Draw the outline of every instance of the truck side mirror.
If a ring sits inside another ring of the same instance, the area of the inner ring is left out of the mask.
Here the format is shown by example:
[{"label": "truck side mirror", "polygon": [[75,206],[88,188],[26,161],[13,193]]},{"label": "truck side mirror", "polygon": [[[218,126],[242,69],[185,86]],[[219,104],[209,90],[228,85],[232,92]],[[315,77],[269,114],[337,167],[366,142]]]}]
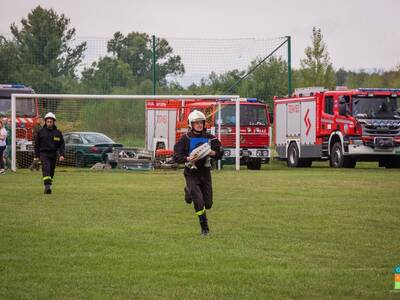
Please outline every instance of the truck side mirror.
[{"label": "truck side mirror", "polygon": [[274,116],[273,112],[269,112],[269,119],[271,124],[275,123],[274,122]]}]

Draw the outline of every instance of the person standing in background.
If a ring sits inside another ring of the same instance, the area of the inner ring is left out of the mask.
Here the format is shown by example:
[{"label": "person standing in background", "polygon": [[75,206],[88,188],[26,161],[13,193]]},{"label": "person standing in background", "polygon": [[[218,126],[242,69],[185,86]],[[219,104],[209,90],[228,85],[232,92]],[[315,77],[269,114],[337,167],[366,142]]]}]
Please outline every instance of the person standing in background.
[{"label": "person standing in background", "polygon": [[3,120],[0,119],[0,174],[4,174],[5,172],[4,156],[4,152],[6,148],[7,143],[6,145],[7,136],[8,134],[6,129],[5,129]]}]

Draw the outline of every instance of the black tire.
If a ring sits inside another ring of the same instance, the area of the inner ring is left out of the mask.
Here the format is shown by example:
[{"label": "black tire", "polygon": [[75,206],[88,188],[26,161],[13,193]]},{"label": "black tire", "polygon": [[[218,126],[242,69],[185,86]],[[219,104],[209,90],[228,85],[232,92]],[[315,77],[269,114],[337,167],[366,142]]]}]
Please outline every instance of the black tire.
[{"label": "black tire", "polygon": [[356,160],[350,158],[344,157],[344,166],[342,167],[347,168],[355,168],[356,164]]},{"label": "black tire", "polygon": [[259,161],[251,161],[247,162],[247,168],[250,170],[260,170],[261,168],[261,162]]},{"label": "black tire", "polygon": [[342,168],[344,163],[342,147],[340,142],[336,142],[333,146],[331,150],[330,159],[330,166],[334,168]]},{"label": "black tire", "polygon": [[310,168],[312,165],[312,160],[310,159],[301,159],[300,162],[300,166],[306,168]]},{"label": "black tire", "polygon": [[394,159],[390,159],[384,160],[383,164],[385,168],[389,169],[400,168],[400,159],[398,158],[392,158]]},{"label": "black tire", "polygon": [[83,154],[79,152],[76,155],[76,162],[75,166],[78,168],[82,168],[85,167],[85,163]]},{"label": "black tire", "polygon": [[295,168],[300,167],[299,151],[296,143],[294,142],[292,142],[289,146],[288,150],[287,165],[287,166],[291,168]]},{"label": "black tire", "polygon": [[336,142],[333,146],[331,151],[330,160],[330,166],[334,168],[355,168],[356,164],[356,160],[355,160],[350,157],[345,157],[342,150],[342,146],[340,142]]}]

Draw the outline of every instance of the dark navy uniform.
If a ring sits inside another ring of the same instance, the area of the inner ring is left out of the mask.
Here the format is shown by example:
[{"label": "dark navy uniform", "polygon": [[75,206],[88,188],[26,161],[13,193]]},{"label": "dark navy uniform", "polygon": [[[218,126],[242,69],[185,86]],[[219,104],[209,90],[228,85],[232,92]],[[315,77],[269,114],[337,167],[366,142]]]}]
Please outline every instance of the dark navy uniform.
[{"label": "dark navy uniform", "polygon": [[[193,201],[195,212],[199,217],[202,228],[207,225],[207,232],[208,230],[208,225],[206,215],[206,209],[211,209],[213,202],[213,196],[211,174],[211,167],[207,162],[207,158],[204,158],[195,162],[196,168],[185,167],[184,171],[184,175],[186,182],[186,188],[187,196]],[[216,154],[213,159],[218,160],[222,158],[223,154],[223,150],[220,141],[214,136],[204,131],[199,134],[192,133],[194,131],[190,131],[181,137],[174,147],[174,158],[177,163],[185,163],[192,150],[205,143],[209,143],[211,148]]]},{"label": "dark navy uniform", "polygon": [[51,185],[54,177],[55,167],[56,167],[57,153],[61,156],[65,156],[65,149],[64,140],[62,134],[55,125],[51,129],[44,125],[43,129],[40,129],[36,136],[35,141],[35,157],[39,157],[42,165],[43,181],[45,186]]}]

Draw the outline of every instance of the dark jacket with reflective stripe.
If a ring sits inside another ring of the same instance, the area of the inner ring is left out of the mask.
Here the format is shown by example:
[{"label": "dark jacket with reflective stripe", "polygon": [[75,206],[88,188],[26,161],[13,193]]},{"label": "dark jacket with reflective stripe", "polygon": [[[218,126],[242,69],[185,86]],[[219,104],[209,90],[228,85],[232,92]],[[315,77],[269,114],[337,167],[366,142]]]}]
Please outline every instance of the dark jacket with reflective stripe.
[{"label": "dark jacket with reflective stripe", "polygon": [[[216,152],[216,155],[212,159],[218,160],[222,158],[223,154],[223,149],[221,143],[215,136],[208,133],[204,130],[200,135],[196,135],[191,131],[181,136],[181,137],[174,147],[174,160],[178,163],[186,163],[188,157],[193,149],[204,143],[208,141],[212,150]],[[200,172],[201,170],[210,169],[204,166],[205,161],[206,157],[196,162],[196,166]]]},{"label": "dark jacket with reflective stripe", "polygon": [[39,153],[52,153],[59,152],[60,156],[65,156],[65,149],[64,140],[61,131],[59,131],[55,125],[51,130],[46,125],[41,129],[40,129],[35,138],[35,157],[39,157]]}]

